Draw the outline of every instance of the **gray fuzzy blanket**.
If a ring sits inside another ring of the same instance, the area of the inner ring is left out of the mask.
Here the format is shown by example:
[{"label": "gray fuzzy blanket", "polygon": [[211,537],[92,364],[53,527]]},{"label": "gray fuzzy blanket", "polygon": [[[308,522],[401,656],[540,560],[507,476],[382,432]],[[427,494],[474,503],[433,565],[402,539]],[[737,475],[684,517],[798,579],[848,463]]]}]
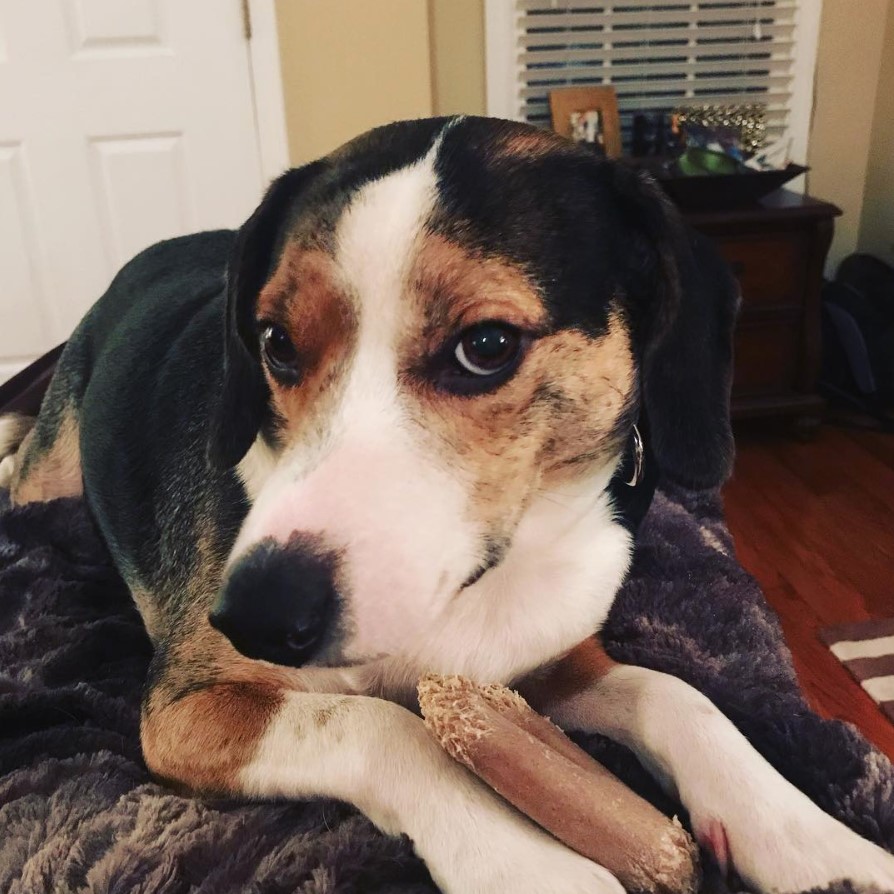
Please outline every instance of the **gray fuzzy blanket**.
[{"label": "gray fuzzy blanket", "polygon": [[[124,586],[114,571],[81,502],[70,500],[9,511],[0,492],[0,892],[48,892],[138,892],[172,894],[387,892],[431,892],[435,889],[407,839],[385,838],[351,808],[332,801],[244,803],[229,800],[197,801],[151,782],[141,759],[138,738],[139,701],[151,649]],[[894,848],[894,770],[889,762],[848,725],[819,719],[804,705],[778,625],[754,581],[736,563],[717,493],[659,492],[641,532],[633,572],[617,601],[605,630],[606,645],[616,658],[674,673],[701,689],[738,725],[770,762],[819,804],[870,839]],[[665,811],[680,811],[661,794],[628,752],[595,736],[582,744]]]}]

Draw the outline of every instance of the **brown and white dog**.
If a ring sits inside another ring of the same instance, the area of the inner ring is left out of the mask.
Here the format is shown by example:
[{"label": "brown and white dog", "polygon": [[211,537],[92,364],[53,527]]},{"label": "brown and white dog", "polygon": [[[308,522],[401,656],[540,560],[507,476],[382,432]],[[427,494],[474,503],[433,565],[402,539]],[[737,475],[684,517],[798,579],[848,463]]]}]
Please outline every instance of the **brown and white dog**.
[{"label": "brown and white dog", "polygon": [[[196,790],[254,797],[327,795],[353,802],[387,833],[408,833],[443,891],[470,894],[620,891],[609,872],[566,849],[512,810],[441,752],[412,710],[415,680],[427,670],[519,685],[563,727],[599,732],[626,744],[686,807],[698,836],[753,887],[766,892],[802,891],[844,877],[894,891],[894,858],[829,817],[773,770],[707,699],[674,677],[610,661],[595,639],[627,571],[635,529],[657,475],[691,486],[718,485],[728,472],[732,451],[727,412],[735,286],[708,247],[682,228],[653,186],[622,166],[603,162],[554,135],[508,122],[457,117],[402,123],[375,130],[321,160],[282,176],[241,231],[206,233],[157,244],[127,265],[80,325],[65,350],[35,426],[5,468],[15,504],[83,493],[156,645],[141,724],[145,760],[156,775]],[[652,454],[639,469],[637,424]]]}]

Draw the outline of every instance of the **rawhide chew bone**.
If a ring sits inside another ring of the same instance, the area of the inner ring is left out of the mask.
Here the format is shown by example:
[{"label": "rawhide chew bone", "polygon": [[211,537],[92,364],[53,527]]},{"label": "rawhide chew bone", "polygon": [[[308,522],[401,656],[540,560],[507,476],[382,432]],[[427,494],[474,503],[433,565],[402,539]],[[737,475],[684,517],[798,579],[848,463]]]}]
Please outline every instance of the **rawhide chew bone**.
[{"label": "rawhide chew bone", "polygon": [[533,711],[519,694],[499,685],[480,686],[461,676],[426,675],[418,684],[419,704],[427,727],[452,757],[466,766],[506,800],[568,846],[613,872],[627,891],[642,894],[695,894],[700,882],[697,846],[676,819],[669,820],[571,741],[546,718]]}]

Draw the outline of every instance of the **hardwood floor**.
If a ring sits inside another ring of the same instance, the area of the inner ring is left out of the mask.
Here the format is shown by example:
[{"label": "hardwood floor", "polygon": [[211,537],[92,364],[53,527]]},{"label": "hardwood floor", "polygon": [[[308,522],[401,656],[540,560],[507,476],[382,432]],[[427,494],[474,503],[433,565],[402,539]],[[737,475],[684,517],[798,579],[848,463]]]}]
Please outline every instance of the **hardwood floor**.
[{"label": "hardwood floor", "polygon": [[724,492],[727,516],[741,563],[759,580],[769,601],[779,615],[805,692],[814,708],[823,715],[851,721],[888,755],[894,759],[894,726],[817,638],[817,629],[834,624],[894,616],[894,435],[823,425],[814,440],[805,443],[783,433],[750,429],[737,432],[737,460],[734,475]]}]

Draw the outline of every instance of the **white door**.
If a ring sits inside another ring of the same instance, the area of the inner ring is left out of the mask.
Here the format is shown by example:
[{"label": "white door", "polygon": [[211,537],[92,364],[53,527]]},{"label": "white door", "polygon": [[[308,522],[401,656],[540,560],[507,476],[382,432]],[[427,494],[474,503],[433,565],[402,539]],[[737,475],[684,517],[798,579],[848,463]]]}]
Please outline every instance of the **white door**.
[{"label": "white door", "polygon": [[0,0],[0,382],[67,336],[124,262],[156,240],[191,231],[240,225],[257,203],[262,187],[248,48],[241,0]]}]

